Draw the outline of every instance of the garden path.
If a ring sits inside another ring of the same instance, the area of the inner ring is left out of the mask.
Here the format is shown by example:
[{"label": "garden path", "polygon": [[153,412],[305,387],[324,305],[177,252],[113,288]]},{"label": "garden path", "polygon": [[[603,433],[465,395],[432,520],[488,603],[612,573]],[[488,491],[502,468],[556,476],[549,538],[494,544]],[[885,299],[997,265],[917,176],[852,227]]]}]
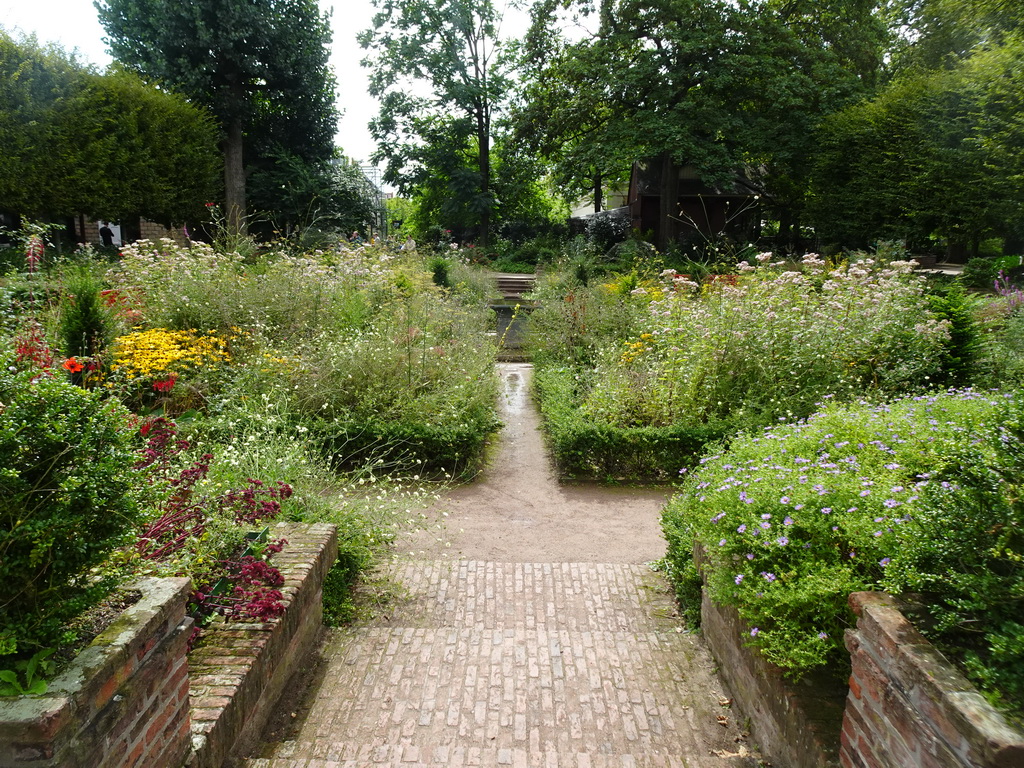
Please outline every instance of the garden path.
[{"label": "garden path", "polygon": [[502,364],[504,429],[489,468],[476,482],[453,491],[434,512],[445,525],[408,537],[390,568],[390,577],[402,585],[402,596],[378,615],[354,626],[328,632],[307,690],[282,702],[285,725],[247,764],[248,768],[328,768],[376,766],[512,766],[516,768],[724,768],[754,766],[701,639],[683,630],[665,579],[645,564],[665,553],[657,518],[668,492],[662,490],[559,485],[546,458],[535,407],[527,394],[530,365]]}]

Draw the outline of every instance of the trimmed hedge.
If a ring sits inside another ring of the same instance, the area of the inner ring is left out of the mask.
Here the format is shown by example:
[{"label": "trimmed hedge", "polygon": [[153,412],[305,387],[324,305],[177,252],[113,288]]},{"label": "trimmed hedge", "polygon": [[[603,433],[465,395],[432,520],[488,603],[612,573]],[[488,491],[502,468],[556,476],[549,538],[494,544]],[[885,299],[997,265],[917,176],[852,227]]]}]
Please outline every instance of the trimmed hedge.
[{"label": "trimmed hedge", "polygon": [[419,474],[428,476],[447,473],[453,476],[469,476],[476,470],[482,461],[487,440],[501,425],[497,420],[478,418],[456,426],[437,426],[420,422],[393,422],[383,421],[342,424],[318,425],[314,427],[320,448],[335,468],[345,469],[382,463],[388,466],[416,470]]},{"label": "trimmed hedge", "polygon": [[727,432],[725,425],[714,425],[651,427],[620,427],[590,419],[580,412],[581,388],[575,370],[562,367],[549,367],[535,370],[534,381],[549,447],[560,474],[565,477],[594,477],[599,479],[670,480],[677,477],[682,469],[693,466],[707,444],[721,439]]}]

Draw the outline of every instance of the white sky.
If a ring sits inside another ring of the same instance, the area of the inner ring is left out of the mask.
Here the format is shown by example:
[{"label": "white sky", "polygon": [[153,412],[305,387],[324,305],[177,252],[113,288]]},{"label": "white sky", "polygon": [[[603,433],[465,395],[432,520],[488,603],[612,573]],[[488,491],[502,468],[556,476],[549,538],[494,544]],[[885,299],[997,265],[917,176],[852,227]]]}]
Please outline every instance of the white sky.
[{"label": "white sky", "polygon": [[[336,142],[348,156],[365,165],[375,148],[367,127],[368,122],[377,112],[379,103],[368,95],[366,73],[359,63],[366,54],[355,41],[357,33],[370,27],[374,9],[370,0],[318,0],[322,10],[332,12],[333,42],[330,63],[335,72],[338,88],[338,107],[342,112]],[[0,26],[9,32],[17,31],[35,35],[40,43],[57,43],[69,51],[76,50],[81,59],[103,68],[112,61],[102,40],[105,33],[99,22],[92,0],[0,0]],[[525,30],[524,15],[515,11],[509,11],[509,23],[505,25],[507,33],[518,34]],[[510,0],[495,0],[499,7]]]}]

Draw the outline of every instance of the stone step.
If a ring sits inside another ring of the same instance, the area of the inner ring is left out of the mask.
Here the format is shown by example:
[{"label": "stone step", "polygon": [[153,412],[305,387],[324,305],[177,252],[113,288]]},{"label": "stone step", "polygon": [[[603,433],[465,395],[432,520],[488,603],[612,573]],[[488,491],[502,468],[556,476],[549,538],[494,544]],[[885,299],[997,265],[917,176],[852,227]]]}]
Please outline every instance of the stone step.
[{"label": "stone step", "polygon": [[[462,768],[466,766],[510,766],[522,768],[690,768],[695,764],[678,755],[636,754],[607,754],[591,752],[563,753],[551,750],[472,748],[445,746],[425,747],[410,744],[394,745],[372,745],[343,742],[312,745],[298,743],[281,745],[283,752],[291,754],[269,758],[250,758],[245,764],[246,768],[337,768],[341,766],[374,766],[379,765],[413,767],[418,766]],[[735,751],[723,750],[711,755],[719,768],[755,768],[757,760],[742,747],[737,747]]]},{"label": "stone step", "polygon": [[528,293],[534,289],[536,277],[531,274],[497,274],[495,278],[498,290],[505,299],[517,299]]},{"label": "stone step", "polygon": [[[389,766],[395,768],[467,768],[472,765],[487,768],[605,768],[691,768],[696,764],[676,755],[634,754],[604,754],[592,752],[561,753],[556,751],[543,750],[448,747],[423,747],[416,745],[370,745],[346,742],[337,744],[321,743],[314,746],[297,744],[289,750],[282,744],[283,749],[303,756],[280,756],[269,758],[252,758],[244,763],[245,768],[366,768],[370,766]],[[752,756],[736,753],[723,752],[712,757],[720,768],[754,768],[757,764]]]}]

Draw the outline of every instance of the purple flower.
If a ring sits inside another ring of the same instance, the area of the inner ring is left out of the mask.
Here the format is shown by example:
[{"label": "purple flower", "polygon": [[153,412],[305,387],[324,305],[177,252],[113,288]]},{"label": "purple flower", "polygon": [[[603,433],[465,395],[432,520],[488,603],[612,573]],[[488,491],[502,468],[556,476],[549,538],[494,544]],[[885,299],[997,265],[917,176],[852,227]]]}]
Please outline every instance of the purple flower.
[{"label": "purple flower", "polygon": [[755,627],[750,630],[750,636],[752,637],[756,637],[759,633],[760,631],[758,627]]},{"label": "purple flower", "polygon": [[777,538],[777,543],[781,546],[785,546],[789,543],[789,539],[784,536],[782,537]]},{"label": "purple flower", "polygon": [[737,585],[738,585],[743,581],[745,577],[744,574],[737,574],[734,580]]},{"label": "purple flower", "polygon": [[777,577],[774,573],[766,572],[762,571],[760,574],[768,581],[771,582],[775,581]]},{"label": "purple flower", "polygon": [[746,557],[749,560],[753,560],[754,558],[754,554],[752,553],[748,553],[747,552]]},{"label": "purple flower", "polygon": [[828,638],[828,637],[827,633],[823,632],[819,632],[818,634],[818,638],[823,640]]},{"label": "purple flower", "polygon": [[829,514],[832,512],[832,508],[828,507],[821,509],[822,514]]},{"label": "purple flower", "polygon": [[743,533],[747,530],[747,528],[746,524],[742,524],[737,528],[737,532],[742,534]]},{"label": "purple flower", "polygon": [[891,561],[890,557],[886,557],[879,561],[879,563],[882,567],[886,567]]},{"label": "purple flower", "polygon": [[771,526],[770,522],[765,521],[761,523],[760,524],[760,528],[768,530]]},{"label": "purple flower", "polygon": [[786,526],[791,526],[794,522],[792,518],[788,516],[784,519],[783,524]]},{"label": "purple flower", "polygon": [[883,502],[887,508],[895,508],[901,504],[897,501],[892,499],[888,499]]},{"label": "purple flower", "polygon": [[765,513],[761,515],[762,520],[767,520],[771,518],[771,514],[767,513]]},{"label": "purple flower", "polygon": [[870,490],[866,489],[862,491],[859,494],[860,497],[865,497],[869,495],[870,495]]},{"label": "purple flower", "polygon": [[780,499],[780,504],[781,504],[785,505],[790,503],[790,498],[787,496],[782,496]]},{"label": "purple flower", "polygon": [[726,545],[727,541],[725,538],[721,539],[718,545],[719,546],[721,547]]},{"label": "purple flower", "polygon": [[722,512],[717,515],[712,518],[711,518],[710,522],[714,524],[721,520],[726,514],[725,512]]}]

